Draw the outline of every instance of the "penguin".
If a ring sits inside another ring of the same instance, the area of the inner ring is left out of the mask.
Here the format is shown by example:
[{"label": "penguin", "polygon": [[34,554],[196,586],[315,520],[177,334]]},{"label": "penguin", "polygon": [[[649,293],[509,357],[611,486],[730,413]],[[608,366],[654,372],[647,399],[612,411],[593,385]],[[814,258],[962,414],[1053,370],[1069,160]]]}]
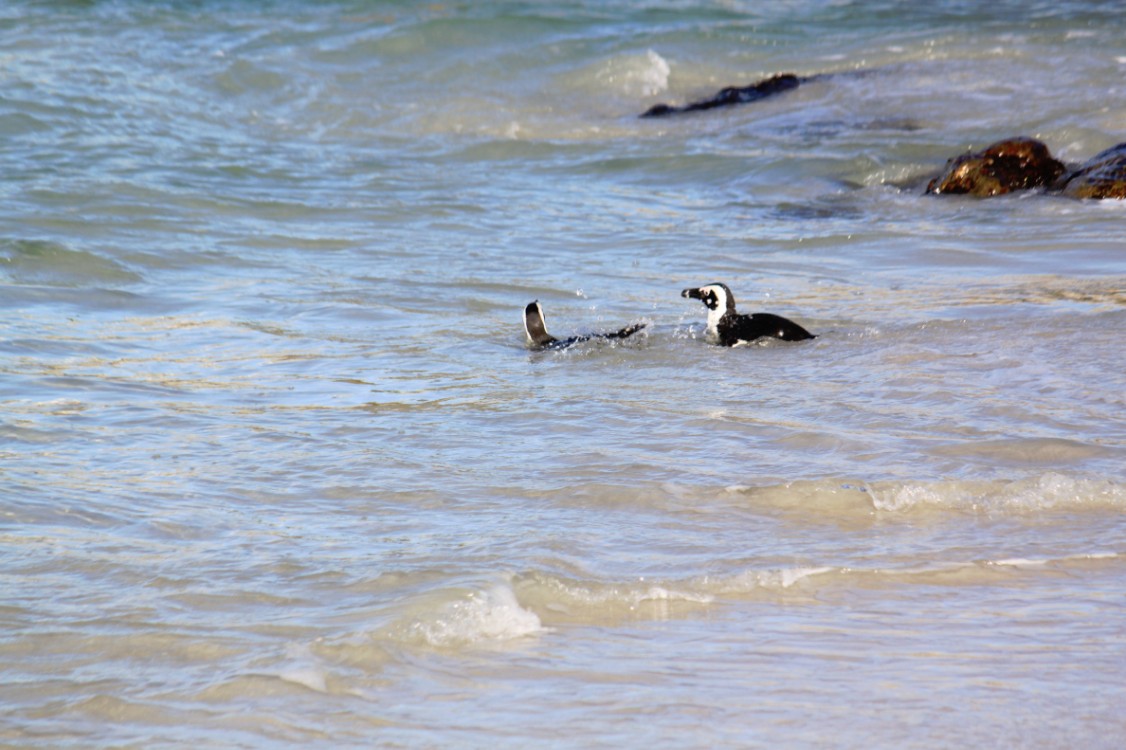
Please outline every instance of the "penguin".
[{"label": "penguin", "polygon": [[800,77],[791,73],[784,73],[775,75],[746,86],[725,87],[708,99],[700,100],[681,106],[662,104],[654,105],[639,116],[642,118],[653,118],[755,102],[793,89],[820,76],[810,76]]},{"label": "penguin", "polygon": [[766,337],[789,341],[800,341],[816,337],[801,326],[783,317],[768,313],[740,314],[736,312],[735,299],[730,289],[722,283],[714,283],[701,287],[682,290],[682,297],[701,300],[708,309],[706,338],[723,346],[732,346]]},{"label": "penguin", "polygon": [[524,323],[527,343],[531,348],[540,349],[561,349],[569,347],[577,343],[593,339],[620,339],[628,337],[647,326],[645,322],[632,324],[617,331],[606,333],[597,333],[575,336],[565,339],[557,339],[549,334],[546,329],[545,318],[540,303],[536,300],[527,305],[524,312]]}]

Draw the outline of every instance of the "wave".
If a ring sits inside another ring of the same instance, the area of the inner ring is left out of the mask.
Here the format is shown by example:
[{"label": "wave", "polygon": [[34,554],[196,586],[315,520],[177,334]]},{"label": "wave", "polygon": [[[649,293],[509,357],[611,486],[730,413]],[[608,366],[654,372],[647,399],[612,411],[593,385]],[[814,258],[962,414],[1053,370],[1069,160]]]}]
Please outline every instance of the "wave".
[{"label": "wave", "polygon": [[1103,478],[1084,478],[1049,472],[1038,476],[1013,480],[951,480],[917,481],[810,480],[758,487],[732,486],[727,491],[748,500],[753,504],[788,509],[845,513],[856,512],[892,514],[931,511],[973,512],[990,515],[1005,514],[1030,514],[1059,510],[1082,511],[1126,511],[1126,484]]},{"label": "wave", "polygon": [[592,623],[609,624],[635,619],[665,619],[683,615],[711,604],[715,601],[715,594],[693,581],[647,580],[643,577],[633,581],[620,581],[614,582],[578,580],[538,571],[518,576],[514,582],[515,591],[529,609],[552,622]]},{"label": "wave", "polygon": [[541,633],[544,629],[538,615],[520,604],[513,589],[505,583],[497,583],[485,588],[467,591],[443,591],[416,605],[416,612],[388,630],[392,639],[406,645],[421,645],[443,648],[494,643],[521,638]]},{"label": "wave", "polygon": [[665,620],[684,617],[735,601],[757,600],[786,605],[812,602],[824,595],[860,588],[875,589],[920,585],[959,586],[1009,585],[1015,575],[1078,575],[1095,567],[1119,567],[1126,558],[1126,551],[1097,550],[1089,552],[1057,556],[916,562],[900,560],[877,566],[849,567],[812,565],[785,567],[749,567],[683,579],[644,579],[614,582],[573,580],[537,570],[514,578],[514,592],[522,607],[549,628],[560,625],[612,625],[635,620]]},{"label": "wave", "polygon": [[585,508],[660,508],[666,511],[691,514],[742,513],[773,516],[791,515],[801,522],[850,522],[889,519],[898,516],[968,514],[990,517],[1033,517],[1058,513],[1120,513],[1126,510],[1126,483],[1113,478],[1076,476],[1056,471],[1024,477],[999,479],[871,480],[848,476],[756,485],[693,484],[662,477],[649,481],[624,484],[606,480],[604,474],[579,477],[569,473],[568,481],[550,489],[532,490],[522,486],[499,489],[495,491],[567,507],[579,505]]},{"label": "wave", "polygon": [[1041,511],[1061,509],[1076,510],[1126,510],[1126,486],[1105,480],[1075,478],[1055,473],[1049,473],[1039,477],[1015,481],[979,482],[894,483],[875,485],[869,488],[873,505],[877,511],[894,512],[909,511],[919,507],[1006,513],[1033,513]]},{"label": "wave", "polygon": [[141,277],[112,259],[84,250],[77,250],[56,242],[41,240],[15,239],[0,239],[0,280],[6,278],[19,285],[44,286],[52,287],[125,286],[141,281]]},{"label": "wave", "polygon": [[311,655],[336,663],[368,663],[380,669],[390,652],[406,649],[458,650],[488,648],[550,633],[556,624],[584,624],[613,625],[634,620],[662,620],[687,616],[728,599],[788,590],[808,578],[833,572],[832,568],[792,568],[768,570],[744,570],[730,575],[661,580],[604,581],[571,578],[540,570],[507,576],[505,582],[491,581],[474,586],[443,587],[415,595],[380,627],[318,644],[308,653],[289,652],[285,667],[278,674],[282,679],[316,690],[324,690],[323,670],[312,667]]},{"label": "wave", "polygon": [[505,648],[570,627],[617,627],[636,622],[658,622],[697,617],[739,602],[754,602],[770,607],[806,606],[832,600],[859,590],[887,592],[887,597],[908,596],[915,587],[1008,587],[1050,578],[1070,580],[1102,575],[1120,576],[1126,550],[1096,549],[1080,553],[1038,556],[1000,556],[994,559],[890,559],[861,566],[821,565],[749,566],[716,561],[722,572],[683,577],[612,580],[567,576],[541,568],[467,585],[439,587],[395,605],[394,611],[368,612],[364,617],[383,621],[377,628],[351,630],[307,644],[293,643],[272,667],[260,666],[238,676],[240,680],[266,678],[316,692],[346,691],[350,672],[369,674],[384,670],[393,662],[413,659],[409,654],[434,650],[455,653]]},{"label": "wave", "polygon": [[726,574],[703,576],[681,581],[581,584],[573,582],[563,584],[550,576],[534,575],[524,580],[517,589],[533,611],[540,611],[546,622],[591,620],[600,623],[619,619],[628,612],[630,619],[665,619],[679,612],[683,614],[735,600],[759,599],[795,603],[810,600],[827,591],[912,585],[990,585],[1010,582],[1014,571],[1036,574],[1043,572],[1070,573],[1093,566],[1118,566],[1126,557],[1122,552],[1106,550],[1058,557],[1030,558],[1011,558],[928,563],[898,567],[870,567],[866,568],[815,566],[765,569],[746,569]]}]

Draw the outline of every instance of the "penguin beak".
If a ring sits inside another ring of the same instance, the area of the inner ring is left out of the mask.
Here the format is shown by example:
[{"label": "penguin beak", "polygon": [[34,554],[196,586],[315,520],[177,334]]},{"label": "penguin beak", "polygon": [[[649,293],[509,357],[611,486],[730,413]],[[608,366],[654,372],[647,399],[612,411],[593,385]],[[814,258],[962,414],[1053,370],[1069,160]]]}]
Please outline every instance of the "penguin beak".
[{"label": "penguin beak", "polygon": [[681,296],[685,298],[697,299],[701,299],[700,289],[696,288],[692,288],[688,289],[684,289]]}]

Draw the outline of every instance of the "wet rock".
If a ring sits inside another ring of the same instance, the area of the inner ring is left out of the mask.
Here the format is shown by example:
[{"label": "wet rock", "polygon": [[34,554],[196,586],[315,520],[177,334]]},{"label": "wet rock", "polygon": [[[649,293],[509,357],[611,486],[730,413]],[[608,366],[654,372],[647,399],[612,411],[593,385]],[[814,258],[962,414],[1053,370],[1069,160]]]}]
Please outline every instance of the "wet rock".
[{"label": "wet rock", "polygon": [[655,105],[641,115],[644,119],[705,110],[721,107],[750,103],[797,88],[800,84],[809,80],[789,73],[775,75],[744,87],[725,87],[711,97],[681,106],[662,104]]},{"label": "wet rock", "polygon": [[1121,143],[1098,154],[1083,165],[1063,176],[1057,186],[1065,196],[1083,199],[1126,199],[1126,143]]},{"label": "wet rock", "polygon": [[1065,171],[1065,166],[1053,157],[1044,143],[1024,136],[998,141],[979,152],[962,155],[949,160],[943,173],[928,184],[926,192],[940,194],[968,194],[980,197],[987,197],[1052,185]]}]

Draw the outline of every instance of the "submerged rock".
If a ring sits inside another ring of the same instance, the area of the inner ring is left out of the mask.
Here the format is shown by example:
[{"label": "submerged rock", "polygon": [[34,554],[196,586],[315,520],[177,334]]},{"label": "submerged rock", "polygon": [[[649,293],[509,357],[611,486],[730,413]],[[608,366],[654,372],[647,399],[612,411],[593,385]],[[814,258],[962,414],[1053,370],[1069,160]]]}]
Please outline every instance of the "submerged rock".
[{"label": "submerged rock", "polygon": [[666,104],[656,104],[640,116],[644,118],[658,117],[749,103],[797,88],[800,84],[809,80],[790,73],[784,73],[775,75],[744,87],[725,87],[710,98],[696,101],[680,107]]},{"label": "submerged rock", "polygon": [[1063,176],[1056,186],[1066,196],[1083,199],[1126,199],[1126,143],[1121,143],[1098,154],[1083,165]]},{"label": "submerged rock", "polygon": [[[1049,192],[1082,199],[1126,199],[1126,143],[1121,143],[1100,153],[1081,166],[1071,169],[1055,158],[1045,144],[1033,138],[1019,136],[997,141],[980,151],[963,154],[949,160],[943,172],[928,183],[925,192],[933,194],[967,194],[982,198],[1039,188]],[[639,116],[643,118],[661,117],[751,103],[792,90],[803,84],[832,74],[802,76],[783,72],[742,87],[725,87],[710,97],[679,106],[662,103],[652,106]]]},{"label": "submerged rock", "polygon": [[940,194],[968,194],[980,197],[987,197],[1052,185],[1065,171],[1066,167],[1052,156],[1047,146],[1041,142],[1027,137],[1018,137],[995,142],[982,151],[962,155],[949,160],[943,173],[928,184],[926,192]]}]

